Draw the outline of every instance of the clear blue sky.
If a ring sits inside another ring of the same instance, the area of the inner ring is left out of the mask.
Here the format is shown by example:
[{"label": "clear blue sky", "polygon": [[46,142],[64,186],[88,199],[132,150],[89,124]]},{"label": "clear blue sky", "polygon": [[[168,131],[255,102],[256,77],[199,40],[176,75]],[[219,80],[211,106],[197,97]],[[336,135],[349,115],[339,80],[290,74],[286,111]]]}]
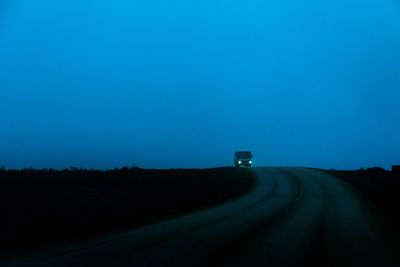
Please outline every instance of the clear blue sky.
[{"label": "clear blue sky", "polygon": [[138,0],[1,0],[0,5],[0,163],[8,168],[41,167],[63,168],[73,166],[92,168],[111,168],[134,164],[146,168],[210,167],[232,165],[234,151],[244,149],[254,151],[256,165],[297,165],[328,168],[346,169],[374,166],[388,167],[400,160],[400,3],[394,0],[341,0],[331,1],[309,0],[194,0]]}]

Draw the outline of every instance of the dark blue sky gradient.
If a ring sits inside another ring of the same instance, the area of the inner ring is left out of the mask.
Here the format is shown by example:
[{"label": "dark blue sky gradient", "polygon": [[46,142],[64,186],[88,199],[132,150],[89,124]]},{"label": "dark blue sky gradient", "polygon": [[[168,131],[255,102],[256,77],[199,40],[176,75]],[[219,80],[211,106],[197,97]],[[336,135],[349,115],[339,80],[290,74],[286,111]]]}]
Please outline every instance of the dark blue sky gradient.
[{"label": "dark blue sky gradient", "polygon": [[101,0],[3,0],[0,5],[0,164],[8,168],[41,167],[63,168],[73,166],[92,168],[111,168],[134,164],[146,168],[198,168],[231,165],[234,151],[244,149],[254,151],[256,165],[297,165],[328,168],[347,169],[379,165],[387,168],[392,164],[400,162],[400,4],[393,0],[343,0],[331,1],[309,0],[302,1],[288,0],[227,0],[221,1]]}]

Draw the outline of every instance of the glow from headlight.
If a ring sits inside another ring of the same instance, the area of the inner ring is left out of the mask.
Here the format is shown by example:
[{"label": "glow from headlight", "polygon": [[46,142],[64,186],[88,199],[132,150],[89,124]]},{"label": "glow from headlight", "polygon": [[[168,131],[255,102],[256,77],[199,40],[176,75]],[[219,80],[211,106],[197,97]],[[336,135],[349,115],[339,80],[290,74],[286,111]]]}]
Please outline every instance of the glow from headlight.
[{"label": "glow from headlight", "polygon": [[252,164],[252,161],[250,159],[249,163]]},{"label": "glow from headlight", "polygon": [[242,162],[243,161],[239,160],[238,163],[241,164]]}]

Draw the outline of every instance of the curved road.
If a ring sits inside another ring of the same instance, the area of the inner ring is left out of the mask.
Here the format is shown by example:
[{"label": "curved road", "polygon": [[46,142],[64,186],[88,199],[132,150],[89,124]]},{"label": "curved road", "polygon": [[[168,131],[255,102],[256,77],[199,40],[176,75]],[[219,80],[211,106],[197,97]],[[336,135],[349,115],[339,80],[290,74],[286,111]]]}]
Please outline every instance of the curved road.
[{"label": "curved road", "polygon": [[400,251],[394,241],[399,236],[387,231],[381,215],[359,193],[346,183],[328,174],[315,170],[303,168],[253,168],[258,176],[258,183],[253,190],[241,198],[214,208],[143,228],[73,246],[57,249],[21,259],[0,263],[0,266],[247,266],[400,266],[400,259],[396,256]]}]

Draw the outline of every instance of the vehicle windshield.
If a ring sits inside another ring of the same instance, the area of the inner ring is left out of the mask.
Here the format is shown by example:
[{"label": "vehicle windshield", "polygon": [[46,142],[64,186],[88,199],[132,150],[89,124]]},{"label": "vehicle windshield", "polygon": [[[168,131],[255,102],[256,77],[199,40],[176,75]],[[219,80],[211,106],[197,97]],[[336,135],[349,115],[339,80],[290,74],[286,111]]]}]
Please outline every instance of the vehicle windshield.
[{"label": "vehicle windshield", "polygon": [[234,155],[236,155],[236,157],[243,158],[252,158],[252,156],[251,152],[238,152]]}]

